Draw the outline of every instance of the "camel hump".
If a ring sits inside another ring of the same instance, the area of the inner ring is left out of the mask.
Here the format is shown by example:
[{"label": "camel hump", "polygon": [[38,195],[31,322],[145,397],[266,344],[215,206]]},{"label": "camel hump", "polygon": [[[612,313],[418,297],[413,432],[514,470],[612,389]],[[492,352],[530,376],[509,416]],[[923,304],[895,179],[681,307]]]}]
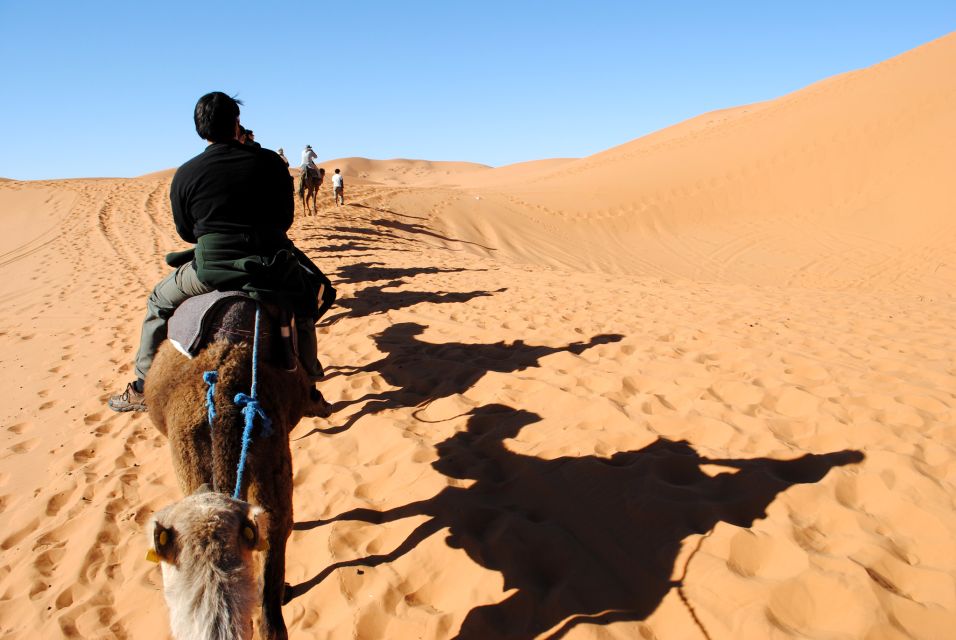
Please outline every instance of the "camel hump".
[{"label": "camel hump", "polygon": [[287,369],[295,369],[297,348],[295,342],[294,319],[289,311],[274,304],[259,302],[243,291],[215,291],[189,298],[178,307],[168,323],[167,337],[177,350],[190,358],[194,357],[208,344],[215,341],[242,342],[252,342],[255,334],[255,314],[258,303],[262,310],[259,330],[260,348],[266,360],[280,364]]}]

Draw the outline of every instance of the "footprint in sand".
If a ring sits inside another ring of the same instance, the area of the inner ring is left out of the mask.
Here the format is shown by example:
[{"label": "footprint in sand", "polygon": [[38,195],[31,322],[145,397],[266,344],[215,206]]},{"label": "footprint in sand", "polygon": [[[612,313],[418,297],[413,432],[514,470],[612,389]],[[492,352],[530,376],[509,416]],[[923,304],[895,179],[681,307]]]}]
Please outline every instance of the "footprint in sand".
[{"label": "footprint in sand", "polygon": [[28,593],[30,600],[35,600],[44,592],[51,586],[42,580],[37,580],[39,581],[34,582],[30,589]]},{"label": "footprint in sand", "polygon": [[22,454],[30,451],[37,447],[40,442],[40,438],[32,438],[18,443],[11,447],[9,450],[16,454]]},{"label": "footprint in sand", "polygon": [[18,544],[18,543],[35,530],[39,523],[39,519],[34,518],[21,528],[17,530],[6,538],[0,544],[0,549],[6,551]]},{"label": "footprint in sand", "polygon": [[[35,558],[33,562],[33,566],[40,575],[44,577],[48,577],[52,575],[55,569],[66,553],[65,546],[67,542],[57,542],[54,546],[39,553]],[[40,551],[38,547],[43,545],[38,545],[33,548],[34,553]]]},{"label": "footprint in sand", "polygon": [[8,427],[7,430],[13,433],[18,435],[30,429],[31,427],[30,423],[26,422],[20,422],[22,423],[17,423]]},{"label": "footprint in sand", "polygon": [[78,463],[84,463],[88,461],[94,457],[95,451],[94,449],[82,449],[74,452],[73,457],[74,461]]},{"label": "footprint in sand", "polygon": [[67,587],[64,591],[59,594],[55,601],[55,606],[58,611],[73,605],[73,600],[72,587]]},{"label": "footprint in sand", "polygon": [[60,492],[51,497],[47,502],[46,511],[46,516],[55,516],[69,500],[75,491],[76,488],[75,483],[71,488]]},{"label": "footprint in sand", "polygon": [[48,401],[43,403],[39,406],[39,410],[43,411],[47,410],[51,408],[55,405],[55,401]]}]

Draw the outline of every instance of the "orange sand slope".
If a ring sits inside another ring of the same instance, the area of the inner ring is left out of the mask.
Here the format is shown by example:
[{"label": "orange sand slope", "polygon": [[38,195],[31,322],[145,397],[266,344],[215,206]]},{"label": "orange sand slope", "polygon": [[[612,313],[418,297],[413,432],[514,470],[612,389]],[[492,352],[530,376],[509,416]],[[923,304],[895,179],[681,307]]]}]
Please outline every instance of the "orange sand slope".
[{"label": "orange sand slope", "polygon": [[399,159],[382,161],[354,157],[325,160],[316,164],[326,170],[329,177],[337,167],[352,182],[358,181],[363,184],[404,185],[425,180],[445,179],[462,173],[479,172],[489,170],[487,165],[465,162],[451,162]]},{"label": "orange sand slope", "polygon": [[[878,289],[952,291],[956,276],[956,187],[952,177],[956,151],[956,37],[948,36],[872,68],[835,77],[777,100],[708,114],[588,158],[516,172],[507,168],[478,173],[452,201],[461,214],[443,221],[445,230],[484,245],[519,236],[520,247],[497,247],[509,257],[570,268],[754,283]],[[443,205],[448,196],[436,196],[435,206]]]},{"label": "orange sand slope", "polygon": [[[306,419],[293,432],[296,528],[290,541],[287,574],[294,596],[284,610],[292,638],[943,638],[956,629],[956,451],[956,257],[953,252],[951,157],[956,39],[951,36],[868,70],[836,78],[772,102],[705,116],[589,158],[528,163],[502,168],[410,169],[389,184],[389,162],[368,164],[368,184],[347,180],[346,207],[335,207],[326,188],[316,217],[298,214],[292,237],[333,277],[341,298],[318,328],[327,396],[337,404],[330,420]],[[167,638],[159,570],[143,560],[148,516],[179,497],[165,444],[145,416],[110,413],[103,401],[128,381],[146,294],[166,271],[161,255],[182,246],[170,220],[167,173],[132,179],[0,183],[0,506],[0,638]]]}]

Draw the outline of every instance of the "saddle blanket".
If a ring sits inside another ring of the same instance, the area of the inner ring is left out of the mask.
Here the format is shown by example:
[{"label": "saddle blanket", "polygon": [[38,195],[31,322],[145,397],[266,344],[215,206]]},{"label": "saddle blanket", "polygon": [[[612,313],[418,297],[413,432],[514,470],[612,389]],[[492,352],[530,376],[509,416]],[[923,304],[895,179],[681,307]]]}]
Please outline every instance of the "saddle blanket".
[{"label": "saddle blanket", "polygon": [[216,291],[189,298],[178,307],[168,323],[167,338],[174,346],[178,350],[189,358],[194,357],[203,347],[217,309],[223,304],[233,299],[244,299],[255,302],[247,293],[239,291]]}]

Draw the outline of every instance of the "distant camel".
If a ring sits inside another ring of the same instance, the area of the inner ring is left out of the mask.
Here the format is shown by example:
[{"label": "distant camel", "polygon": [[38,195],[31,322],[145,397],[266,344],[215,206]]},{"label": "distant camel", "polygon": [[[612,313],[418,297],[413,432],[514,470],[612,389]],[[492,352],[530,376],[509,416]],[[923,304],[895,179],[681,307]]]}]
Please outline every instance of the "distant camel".
[{"label": "distant camel", "polygon": [[303,170],[300,181],[299,194],[304,210],[308,211],[307,202],[311,198],[312,203],[312,212],[314,216],[317,212],[317,196],[324,179],[325,172],[324,168],[319,168],[317,175],[307,170]]},{"label": "distant camel", "polygon": [[[145,391],[150,417],[160,431],[168,436],[176,475],[184,495],[192,495],[202,484],[209,484],[217,491],[232,492],[236,483],[242,440],[244,416],[233,400],[240,393],[250,393],[253,355],[251,335],[254,322],[251,300],[230,301],[214,320],[213,326],[220,327],[223,316],[234,321],[227,329],[217,329],[210,343],[194,358],[186,359],[168,341],[161,347],[147,378]],[[249,446],[243,483],[238,498],[263,507],[268,517],[268,526],[264,536],[268,544],[264,565],[260,637],[266,640],[286,640],[287,633],[281,610],[284,596],[285,548],[292,525],[292,466],[288,435],[308,408],[311,383],[300,365],[290,370],[269,362],[268,356],[277,348],[272,338],[280,333],[272,323],[263,323],[269,328],[264,331],[258,365],[258,397],[262,408],[271,421],[271,435],[264,434],[259,419]],[[219,372],[213,395],[215,414],[210,426],[206,405],[207,387],[202,374],[213,370]],[[205,589],[217,588],[212,584],[204,584]]]}]

